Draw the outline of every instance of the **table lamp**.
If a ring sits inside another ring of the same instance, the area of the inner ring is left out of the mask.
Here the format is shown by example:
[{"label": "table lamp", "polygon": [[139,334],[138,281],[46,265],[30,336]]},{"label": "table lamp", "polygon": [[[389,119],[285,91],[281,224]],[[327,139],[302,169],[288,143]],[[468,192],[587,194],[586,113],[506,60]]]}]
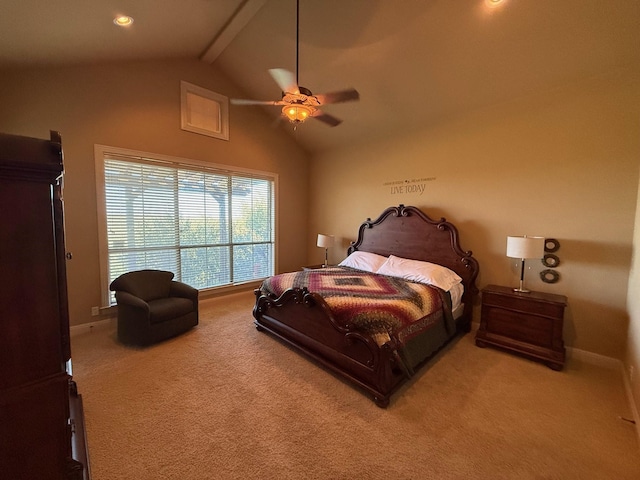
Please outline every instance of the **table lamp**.
[{"label": "table lamp", "polygon": [[332,246],[334,242],[334,236],[326,235],[322,234],[318,234],[317,241],[317,246],[325,249],[325,261],[323,265],[324,268],[328,267],[328,248]]},{"label": "table lamp", "polygon": [[508,257],[521,259],[521,267],[519,288],[513,288],[515,292],[528,293],[531,291],[524,287],[524,281],[525,259],[541,259],[544,254],[545,237],[527,236],[507,236],[507,249],[506,254]]}]

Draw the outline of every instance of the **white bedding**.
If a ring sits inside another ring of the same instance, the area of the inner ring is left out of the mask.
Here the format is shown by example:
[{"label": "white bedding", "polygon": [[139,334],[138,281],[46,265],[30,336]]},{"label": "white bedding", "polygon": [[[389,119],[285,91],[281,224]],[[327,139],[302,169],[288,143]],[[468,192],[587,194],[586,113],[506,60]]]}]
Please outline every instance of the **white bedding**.
[{"label": "white bedding", "polygon": [[460,306],[463,293],[464,293],[464,287],[462,283],[458,283],[451,288],[449,292],[451,296],[452,306],[452,310],[454,310]]}]

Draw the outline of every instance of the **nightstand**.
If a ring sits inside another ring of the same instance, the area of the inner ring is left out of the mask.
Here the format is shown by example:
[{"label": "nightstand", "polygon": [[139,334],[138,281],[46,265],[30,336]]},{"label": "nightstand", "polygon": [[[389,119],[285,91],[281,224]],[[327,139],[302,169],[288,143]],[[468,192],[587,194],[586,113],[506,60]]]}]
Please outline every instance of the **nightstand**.
[{"label": "nightstand", "polygon": [[520,354],[534,360],[540,361],[555,370],[562,370],[565,359],[565,349],[562,335],[564,311],[567,304],[567,296],[538,292],[523,293],[515,292],[509,287],[490,285],[482,290],[481,322],[476,337],[476,345],[480,347],[493,346]]},{"label": "nightstand", "polygon": [[303,270],[312,270],[324,268],[323,264],[315,264],[317,265],[312,265],[302,266]]}]

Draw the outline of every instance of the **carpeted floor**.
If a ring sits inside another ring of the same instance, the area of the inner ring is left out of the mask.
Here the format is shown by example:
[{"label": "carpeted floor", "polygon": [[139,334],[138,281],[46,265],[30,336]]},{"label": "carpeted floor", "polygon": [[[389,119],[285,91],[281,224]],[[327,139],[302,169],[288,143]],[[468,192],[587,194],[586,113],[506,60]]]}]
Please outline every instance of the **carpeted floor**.
[{"label": "carpeted floor", "polygon": [[106,324],[72,338],[74,376],[83,398],[93,480],[316,479],[640,479],[640,451],[634,426],[618,418],[631,416],[619,372],[572,359],[562,372],[492,349],[477,349],[470,333],[449,345],[392,398],[389,408],[381,410],[365,395],[265,333],[257,332],[252,323],[253,294],[244,293],[201,301],[200,325],[187,334],[147,349],[126,348],[115,341],[115,327]]}]

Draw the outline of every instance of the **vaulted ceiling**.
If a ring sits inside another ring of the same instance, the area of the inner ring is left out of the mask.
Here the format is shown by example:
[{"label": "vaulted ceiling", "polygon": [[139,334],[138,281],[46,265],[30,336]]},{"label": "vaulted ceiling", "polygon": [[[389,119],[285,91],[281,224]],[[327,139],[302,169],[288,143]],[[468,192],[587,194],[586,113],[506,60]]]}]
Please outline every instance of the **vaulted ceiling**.
[{"label": "vaulted ceiling", "polygon": [[[505,0],[495,5],[489,0],[300,0],[299,83],[317,94],[354,86],[360,93],[361,102],[329,105],[322,109],[344,121],[334,129],[314,120],[308,121],[291,134],[310,153],[343,146],[430,125],[462,113],[602,74],[640,74],[640,2],[633,0]],[[267,71],[278,66],[296,72],[296,0],[121,0],[45,2],[38,0],[0,0],[0,69],[42,65],[73,65],[139,59],[190,57],[214,64],[231,77],[250,99],[279,100],[280,90]],[[129,28],[117,28],[111,21],[117,13],[131,15],[135,21]],[[276,107],[232,106],[236,108],[264,108],[276,119],[281,111]],[[285,121],[280,128],[293,129]]]}]

